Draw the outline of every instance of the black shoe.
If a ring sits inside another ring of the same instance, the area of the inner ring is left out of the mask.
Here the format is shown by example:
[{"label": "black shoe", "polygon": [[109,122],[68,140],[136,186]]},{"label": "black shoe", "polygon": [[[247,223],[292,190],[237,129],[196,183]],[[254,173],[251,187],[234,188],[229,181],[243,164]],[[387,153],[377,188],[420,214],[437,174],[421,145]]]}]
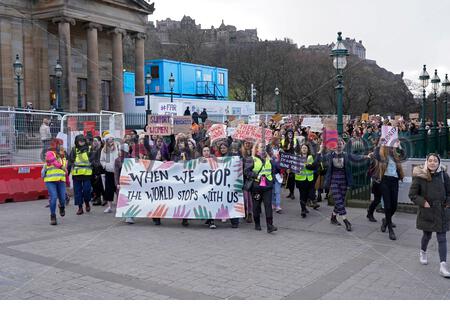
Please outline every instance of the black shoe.
[{"label": "black shoe", "polygon": [[305,209],[305,213],[308,213],[306,214],[310,213],[308,209]]},{"label": "black shoe", "polygon": [[319,204],[315,203],[313,203],[312,207],[315,211],[316,210],[321,206]]},{"label": "black shoe", "polygon": [[378,221],[374,218],[373,213],[369,213],[369,211],[366,216],[369,221],[372,222],[376,222]]},{"label": "black shoe", "polygon": [[305,211],[302,211],[301,216],[302,218],[306,218],[306,216],[307,216]]},{"label": "black shoe", "polygon": [[86,212],[90,213],[89,212],[91,211],[91,207],[90,207],[89,203],[85,203]]},{"label": "black shoe", "polygon": [[59,209],[59,213],[61,217],[64,217],[65,215],[65,207],[61,207],[60,205]]},{"label": "black shoe", "polygon": [[392,227],[393,226],[389,227],[389,239],[395,241],[397,239],[395,234],[392,228]]},{"label": "black shoe", "polygon": [[330,220],[330,223],[338,226],[341,226],[341,223],[338,221],[336,216],[334,215],[333,214]]},{"label": "black shoe", "polygon": [[392,223],[391,222],[391,226],[394,228],[396,228],[396,224]]},{"label": "black shoe", "polygon": [[234,228],[238,228],[239,226],[239,224],[232,224],[231,227]]},{"label": "black shoe", "polygon": [[317,202],[322,202],[322,197],[320,193],[317,198]]},{"label": "black shoe", "polygon": [[155,218],[157,219],[153,220],[154,225],[161,225],[161,222],[159,218]]},{"label": "black shoe", "polygon": [[92,202],[94,203],[91,205],[96,206],[101,206],[102,204],[101,200],[99,199],[96,200]]},{"label": "black shoe", "polygon": [[382,233],[386,232],[387,225],[386,220],[385,218],[382,218],[382,224],[380,229]]},{"label": "black shoe", "polygon": [[50,226],[51,225],[57,225],[57,223],[56,216],[51,216]]},{"label": "black shoe", "polygon": [[262,229],[260,224],[255,224],[255,230],[259,231],[263,230]]},{"label": "black shoe", "polygon": [[286,198],[288,199],[292,197],[292,193],[289,193],[288,197],[287,195]]},{"label": "black shoe", "polygon": [[189,223],[187,219],[183,219],[182,222],[182,226],[186,227],[189,226]]},{"label": "black shoe", "polygon": [[292,201],[293,200],[295,200],[295,195],[293,193],[291,196]]},{"label": "black shoe", "polygon": [[343,221],[345,225],[346,229],[348,232],[352,231],[352,226],[350,222],[346,219],[343,220]]},{"label": "black shoe", "polygon": [[79,215],[85,214],[84,213],[83,208],[81,207],[80,206],[76,214]]},{"label": "black shoe", "polygon": [[267,228],[267,232],[270,233],[277,231],[277,227],[276,227],[272,225],[268,225]]},{"label": "black shoe", "polygon": [[380,208],[375,210],[377,211],[375,212],[380,213],[385,213],[385,212],[384,208]]}]

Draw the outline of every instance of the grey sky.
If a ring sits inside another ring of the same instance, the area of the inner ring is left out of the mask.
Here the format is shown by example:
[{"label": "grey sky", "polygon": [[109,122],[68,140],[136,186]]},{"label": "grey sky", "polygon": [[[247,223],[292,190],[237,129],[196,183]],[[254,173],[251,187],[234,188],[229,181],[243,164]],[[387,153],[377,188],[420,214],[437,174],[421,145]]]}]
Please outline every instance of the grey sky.
[{"label": "grey sky", "polygon": [[225,23],[235,25],[238,29],[257,28],[260,39],[291,38],[299,45],[322,44],[330,43],[335,40],[337,31],[343,31],[343,36],[362,40],[367,50],[367,58],[376,60],[379,65],[396,73],[405,72],[405,77],[415,80],[423,64],[427,64],[430,75],[437,68],[442,80],[445,72],[450,73],[450,38],[447,34],[450,30],[448,20],[450,16],[450,0],[378,0],[374,1],[360,0],[280,0],[276,1],[260,0],[168,0],[164,1],[152,0],[155,4],[155,12],[150,20],[160,20],[169,17],[173,19],[180,20],[184,14],[191,16],[203,28],[218,27],[224,18]]}]

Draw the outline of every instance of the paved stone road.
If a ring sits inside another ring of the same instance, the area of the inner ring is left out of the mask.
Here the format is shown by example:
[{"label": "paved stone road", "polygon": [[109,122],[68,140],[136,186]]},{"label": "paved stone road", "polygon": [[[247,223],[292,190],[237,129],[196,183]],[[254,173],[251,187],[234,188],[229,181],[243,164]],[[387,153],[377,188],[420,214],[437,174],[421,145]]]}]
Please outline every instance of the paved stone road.
[{"label": "paved stone road", "polygon": [[398,241],[390,241],[387,235],[379,232],[379,223],[368,223],[363,210],[351,209],[349,215],[355,230],[349,234],[343,228],[330,225],[328,217],[331,208],[325,207],[313,212],[305,219],[300,218],[298,200],[285,200],[285,214],[275,216],[275,224],[280,228],[276,234],[255,231],[252,225],[242,223],[239,229],[231,229],[229,224],[219,222],[217,230],[210,230],[200,221],[193,222],[187,229],[175,221],[165,221],[158,227],[145,219],[133,225],[127,225],[98,208],[92,213],[76,217],[74,207],[70,206],[66,216],[57,227],[50,226],[45,201],[0,204],[0,299],[450,299],[450,281],[440,277],[438,273],[439,262],[434,237],[430,245],[428,267],[418,264],[418,248],[420,233],[415,228],[415,215],[398,213],[396,217]]}]

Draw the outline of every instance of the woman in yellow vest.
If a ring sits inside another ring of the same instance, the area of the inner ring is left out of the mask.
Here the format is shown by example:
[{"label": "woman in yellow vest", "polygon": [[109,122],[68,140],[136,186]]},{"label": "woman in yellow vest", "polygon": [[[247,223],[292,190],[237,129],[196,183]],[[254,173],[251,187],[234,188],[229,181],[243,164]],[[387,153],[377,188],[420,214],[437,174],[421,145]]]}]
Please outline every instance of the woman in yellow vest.
[{"label": "woman in yellow vest", "polygon": [[83,203],[85,204],[86,212],[90,212],[91,188],[92,164],[93,160],[90,146],[88,145],[85,137],[81,134],[75,137],[75,145],[72,149],[69,159],[69,172],[71,172],[73,180],[75,199],[75,204],[78,208],[77,215],[81,215],[84,213],[83,208]]},{"label": "woman in yellow vest", "polygon": [[299,156],[304,160],[304,165],[301,171],[295,174],[295,179],[296,185],[299,190],[300,195],[301,215],[302,218],[306,218],[306,214],[310,212],[308,210],[306,207],[308,196],[314,186],[313,184],[314,176],[314,159],[307,144],[302,144],[296,151]]},{"label": "woman in yellow vest", "polygon": [[256,143],[253,149],[252,156],[253,161],[244,169],[247,179],[253,179],[253,185],[251,190],[253,201],[253,216],[255,223],[255,230],[261,231],[260,218],[262,202],[264,203],[267,227],[267,232],[270,233],[278,230],[273,224],[272,199],[273,182],[276,173],[279,173],[279,168],[270,158],[265,149],[265,146],[261,143]]},{"label": "woman in yellow vest", "polygon": [[61,216],[65,216],[66,188],[66,172],[67,164],[65,159],[61,159],[57,157],[56,153],[52,151],[47,151],[45,158],[46,162],[43,167],[42,172],[42,176],[47,187],[49,193],[50,201],[50,225],[57,225],[56,212],[56,207],[57,201],[59,198],[59,212]]}]

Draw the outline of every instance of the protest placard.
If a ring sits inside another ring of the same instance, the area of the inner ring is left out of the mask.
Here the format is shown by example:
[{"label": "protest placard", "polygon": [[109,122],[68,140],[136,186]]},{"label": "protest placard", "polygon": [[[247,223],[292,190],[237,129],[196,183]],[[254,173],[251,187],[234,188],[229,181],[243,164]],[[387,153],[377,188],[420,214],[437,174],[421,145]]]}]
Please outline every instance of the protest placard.
[{"label": "protest placard", "polygon": [[295,173],[299,173],[303,170],[305,162],[307,161],[306,157],[300,157],[302,156],[282,152],[280,154],[280,166],[281,168],[290,169],[291,171]]},{"label": "protest placard", "polygon": [[250,125],[254,125],[259,126],[260,120],[260,115],[250,115],[248,118],[248,124]]},{"label": "protest placard", "polygon": [[382,140],[381,144],[384,145],[388,146],[393,147],[398,143],[398,129],[397,127],[389,126],[384,126],[383,124],[382,128],[382,132],[381,139]]},{"label": "protest placard", "polygon": [[148,119],[147,134],[151,135],[170,136],[172,134],[171,125],[171,116],[169,115],[148,115]]},{"label": "protest placard", "polygon": [[304,117],[301,126],[302,127],[310,127],[310,130],[313,132],[321,132],[323,128],[323,126],[322,119],[319,117],[306,117],[305,119]]},{"label": "protest placard", "polygon": [[243,218],[245,214],[242,188],[243,184],[242,162],[239,157],[224,157],[217,159],[206,159],[202,158],[179,162],[164,162],[144,160],[125,159],[120,178],[120,189],[117,204],[116,217],[184,219],[218,219]]},{"label": "protest placard", "polygon": [[272,120],[276,122],[280,122],[283,118],[284,117],[280,114],[276,114],[272,116]]},{"label": "protest placard", "polygon": [[243,119],[236,119],[228,123],[228,127],[236,128],[240,125],[238,124],[245,124],[245,120]]},{"label": "protest placard", "polygon": [[222,124],[213,124],[207,132],[208,137],[209,136],[211,144],[218,140],[222,139],[226,139],[227,137],[226,125]]},{"label": "protest placard", "polygon": [[369,121],[369,114],[367,113],[363,113],[361,117],[361,121]]},{"label": "protest placard", "polygon": [[[258,126],[254,125],[244,124],[240,124],[234,133],[232,137],[236,140],[250,140],[255,142],[258,141],[262,141],[262,128]],[[265,143],[268,144],[270,143],[272,136],[272,131],[269,129],[264,129],[265,131]]]},{"label": "protest placard", "polygon": [[173,134],[176,135],[179,133],[183,133],[187,134],[191,133],[192,120],[192,116],[173,116]]}]

